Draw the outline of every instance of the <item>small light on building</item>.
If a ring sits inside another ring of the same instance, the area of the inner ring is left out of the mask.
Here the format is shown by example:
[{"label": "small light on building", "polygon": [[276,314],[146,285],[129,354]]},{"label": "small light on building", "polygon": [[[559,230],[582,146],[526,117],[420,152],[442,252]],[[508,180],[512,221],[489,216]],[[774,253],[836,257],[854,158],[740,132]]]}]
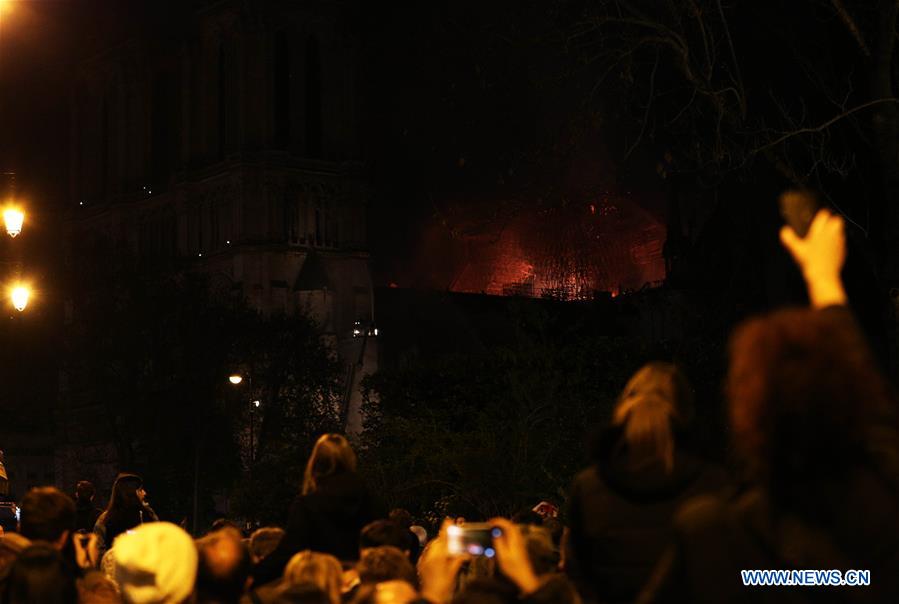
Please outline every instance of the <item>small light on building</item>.
[{"label": "small light on building", "polygon": [[231,241],[230,240],[226,240],[226,245],[231,245]]},{"label": "small light on building", "polygon": [[83,206],[84,204],[83,200],[82,202],[81,200],[79,203],[80,206]]},{"label": "small light on building", "polygon": [[259,408],[261,403],[260,402],[259,400],[255,400],[254,399],[253,404],[255,408]]},{"label": "small light on building", "polygon": [[203,256],[202,252],[199,252],[198,255],[198,257],[202,257]]},{"label": "small light on building", "polygon": [[376,328],[378,327],[374,328],[374,336],[378,336],[378,328]]}]

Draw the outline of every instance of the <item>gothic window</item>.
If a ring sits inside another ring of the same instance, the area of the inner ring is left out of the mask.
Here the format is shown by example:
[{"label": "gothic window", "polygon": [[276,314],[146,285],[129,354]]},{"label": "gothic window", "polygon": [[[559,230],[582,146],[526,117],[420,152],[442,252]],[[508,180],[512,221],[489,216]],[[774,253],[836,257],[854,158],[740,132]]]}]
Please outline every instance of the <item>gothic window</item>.
[{"label": "gothic window", "polygon": [[317,247],[339,247],[338,215],[334,200],[323,194],[317,194],[314,199],[312,211],[313,224],[314,229],[311,235],[313,238],[312,243]]},{"label": "gothic window", "polygon": [[309,232],[309,211],[306,193],[295,188],[289,188],[285,191],[284,202],[284,209],[285,213],[284,217],[285,235],[288,243],[295,245],[306,245],[311,239]]}]

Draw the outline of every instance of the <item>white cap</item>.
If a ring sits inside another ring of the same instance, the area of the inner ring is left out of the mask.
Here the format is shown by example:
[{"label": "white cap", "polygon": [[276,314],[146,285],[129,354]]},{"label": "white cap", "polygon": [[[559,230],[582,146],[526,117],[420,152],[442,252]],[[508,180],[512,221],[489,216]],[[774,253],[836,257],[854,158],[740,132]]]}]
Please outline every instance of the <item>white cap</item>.
[{"label": "white cap", "polygon": [[198,558],[197,549],[191,536],[175,524],[165,522],[153,522],[144,524],[119,536],[114,543],[115,580],[119,584],[124,602],[136,604],[177,604],[188,598],[193,592],[197,570]]}]

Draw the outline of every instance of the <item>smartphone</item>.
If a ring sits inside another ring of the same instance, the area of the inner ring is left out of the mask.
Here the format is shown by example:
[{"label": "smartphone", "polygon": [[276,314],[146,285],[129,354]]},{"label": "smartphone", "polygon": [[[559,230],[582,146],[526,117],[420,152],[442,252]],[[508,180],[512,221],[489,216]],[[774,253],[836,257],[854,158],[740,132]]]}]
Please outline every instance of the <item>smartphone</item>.
[{"label": "smartphone", "polygon": [[821,206],[817,197],[812,191],[804,189],[790,189],[781,194],[779,198],[779,205],[780,213],[785,223],[790,227],[801,237],[805,237],[812,221]]},{"label": "smartphone", "polygon": [[449,554],[455,555],[467,554],[475,556],[484,556],[490,558],[494,557],[496,552],[493,543],[494,538],[502,534],[500,529],[487,523],[468,523],[461,525],[454,525],[447,528],[447,543]]}]

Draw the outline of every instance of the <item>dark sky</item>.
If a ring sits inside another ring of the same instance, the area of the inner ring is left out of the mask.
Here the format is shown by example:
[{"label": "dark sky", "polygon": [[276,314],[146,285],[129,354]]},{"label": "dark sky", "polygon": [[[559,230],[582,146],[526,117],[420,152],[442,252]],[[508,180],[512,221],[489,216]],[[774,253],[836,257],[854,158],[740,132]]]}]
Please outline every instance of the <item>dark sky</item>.
[{"label": "dark sky", "polygon": [[70,76],[81,61],[106,45],[126,37],[139,26],[150,26],[171,7],[169,2],[147,2],[136,0],[8,0],[0,17],[0,171],[16,171],[19,194],[34,211],[62,206],[65,202],[68,188],[68,124]]},{"label": "dark sky", "polygon": [[[369,224],[376,265],[388,276],[397,272],[390,259],[417,256],[429,242],[422,240],[422,233],[440,223],[434,212],[447,211],[483,213],[485,206],[494,206],[501,212],[535,200],[548,187],[558,198],[580,188],[604,186],[612,170],[598,136],[588,130],[578,158],[572,160],[555,143],[572,135],[569,119],[583,95],[569,83],[560,85],[555,40],[541,40],[542,14],[529,3],[449,3],[359,3],[362,26],[358,26],[363,78],[360,92],[364,118],[361,135],[373,191]],[[30,206],[32,228],[39,229],[44,211],[64,208],[68,198],[68,153],[70,76],[84,59],[140,31],[151,32],[177,26],[195,3],[135,0],[11,0],[0,20],[0,171],[16,171],[18,195]]]}]

